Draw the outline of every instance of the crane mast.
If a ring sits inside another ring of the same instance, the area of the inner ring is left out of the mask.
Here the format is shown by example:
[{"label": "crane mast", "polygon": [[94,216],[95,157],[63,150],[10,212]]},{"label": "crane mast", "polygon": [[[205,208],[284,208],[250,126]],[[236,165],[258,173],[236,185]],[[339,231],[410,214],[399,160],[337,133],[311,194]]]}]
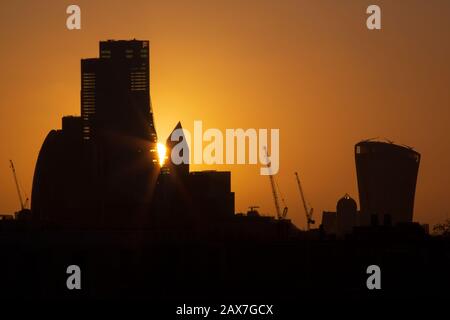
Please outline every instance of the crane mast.
[{"label": "crane mast", "polygon": [[[276,210],[277,218],[281,220],[281,219],[285,219],[286,216],[288,211],[288,207],[287,207],[283,198],[282,196],[281,198],[284,207],[282,212],[281,210],[278,193],[277,190],[277,184],[276,184],[274,176],[270,173],[269,176],[271,186],[272,194]],[[268,157],[267,148],[264,148],[266,153],[266,157],[268,161]],[[268,163],[269,165],[269,160]]]},{"label": "crane mast", "polygon": [[300,180],[297,172],[295,172],[296,179],[298,187],[303,205],[306,217],[307,227],[308,232],[310,229],[311,224],[314,224],[315,222],[312,217],[313,215],[313,208],[308,209],[304,195],[303,190],[301,186]]},{"label": "crane mast", "polygon": [[273,175],[269,175],[270,182],[271,186],[272,192],[273,197],[276,210],[277,218],[280,219],[282,215],[279,203],[278,195],[276,191],[276,187]]},{"label": "crane mast", "polygon": [[24,204],[20,189],[16,173],[13,161],[11,160],[10,159],[10,164],[14,179],[18,195],[20,203],[21,209],[22,210],[24,210],[28,201],[28,198]]}]

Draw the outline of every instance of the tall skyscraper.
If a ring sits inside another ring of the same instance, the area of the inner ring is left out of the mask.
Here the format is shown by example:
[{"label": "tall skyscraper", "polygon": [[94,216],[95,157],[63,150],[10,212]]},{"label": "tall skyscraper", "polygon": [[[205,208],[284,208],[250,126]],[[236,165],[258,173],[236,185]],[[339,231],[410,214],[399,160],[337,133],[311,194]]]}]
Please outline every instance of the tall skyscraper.
[{"label": "tall skyscraper", "polygon": [[103,178],[105,206],[109,212],[118,211],[117,215],[124,211],[129,211],[133,208],[147,208],[151,201],[159,170],[157,148],[157,137],[154,125],[150,94],[149,42],[138,40],[110,40],[100,42],[99,51],[99,58],[82,59],[81,64],[81,109],[83,141],[88,144],[94,144],[99,151],[98,166]]},{"label": "tall skyscraper", "polygon": [[[106,139],[120,136],[130,138],[124,143],[133,144],[131,139],[141,142],[156,143],[157,139],[153,119],[150,96],[149,69],[149,41],[132,40],[128,41],[123,40],[117,41],[109,40],[100,42],[100,58],[82,59],[81,64],[81,114],[83,121],[83,138],[86,140],[99,138]],[[123,141],[114,141],[118,143]]]},{"label": "tall skyscraper", "polygon": [[394,224],[406,222],[412,222],[416,183],[420,161],[420,154],[410,148],[389,143],[374,141],[363,141],[355,144],[355,156],[359,194],[361,215],[366,216],[366,225],[371,220],[370,217],[377,219],[378,223],[383,224]]},{"label": "tall skyscraper", "polygon": [[133,226],[142,225],[151,210],[155,187],[159,173],[156,130],[154,126],[149,87],[149,41],[127,40],[109,41],[100,42],[100,57],[81,60],[81,117],[63,117],[63,130],[51,131],[44,142],[37,161],[33,183],[33,199],[32,206],[33,216],[38,220],[52,224],[73,225],[80,225],[88,221],[91,225],[114,226]]}]

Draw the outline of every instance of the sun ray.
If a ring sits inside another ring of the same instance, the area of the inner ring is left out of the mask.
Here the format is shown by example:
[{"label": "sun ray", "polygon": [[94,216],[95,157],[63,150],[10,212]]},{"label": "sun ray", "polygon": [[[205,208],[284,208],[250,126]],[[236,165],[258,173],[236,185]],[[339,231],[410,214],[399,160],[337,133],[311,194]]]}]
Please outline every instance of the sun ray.
[{"label": "sun ray", "polygon": [[167,152],[165,144],[158,142],[157,147],[158,156],[159,160],[159,163],[161,167],[164,165],[166,158],[166,152]]}]

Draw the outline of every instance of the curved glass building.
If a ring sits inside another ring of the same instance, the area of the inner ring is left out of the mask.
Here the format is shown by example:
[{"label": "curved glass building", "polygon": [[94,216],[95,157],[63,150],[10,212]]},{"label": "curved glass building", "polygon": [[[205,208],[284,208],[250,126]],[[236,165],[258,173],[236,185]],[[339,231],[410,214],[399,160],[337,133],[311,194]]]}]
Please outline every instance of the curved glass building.
[{"label": "curved glass building", "polygon": [[362,225],[377,222],[381,224],[394,224],[412,222],[413,218],[414,201],[417,178],[421,155],[410,148],[390,143],[375,141],[363,141],[355,144],[355,157],[361,214],[363,218]]}]

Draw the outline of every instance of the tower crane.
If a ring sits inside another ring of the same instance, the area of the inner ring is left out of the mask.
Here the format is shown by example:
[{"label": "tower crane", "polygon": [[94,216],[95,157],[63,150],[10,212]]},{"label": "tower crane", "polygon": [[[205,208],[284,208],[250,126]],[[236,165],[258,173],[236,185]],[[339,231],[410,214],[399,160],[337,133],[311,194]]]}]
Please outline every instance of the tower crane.
[{"label": "tower crane", "polygon": [[28,199],[25,194],[26,199],[24,203],[23,200],[16,173],[13,161],[11,159],[10,161],[10,165],[13,175],[17,191],[20,203],[21,208],[22,212],[25,208],[26,209],[28,202],[29,199]]},{"label": "tower crane", "polygon": [[315,224],[315,222],[313,219],[313,208],[308,209],[304,195],[303,190],[301,186],[300,180],[299,176],[297,172],[295,172],[296,179],[298,187],[303,205],[306,217],[307,227],[307,231],[311,230],[310,229],[311,224]]},{"label": "tower crane", "polygon": [[[273,197],[276,210],[277,217],[279,220],[284,219],[285,219],[287,215],[288,209],[284,200],[283,196],[281,196],[281,200],[283,205],[283,210],[281,210],[281,208],[279,200],[278,191],[279,189],[274,177],[273,174],[269,174],[269,177],[272,191],[272,195]],[[266,157],[268,161],[268,159],[267,148],[264,148],[266,153]]]}]

